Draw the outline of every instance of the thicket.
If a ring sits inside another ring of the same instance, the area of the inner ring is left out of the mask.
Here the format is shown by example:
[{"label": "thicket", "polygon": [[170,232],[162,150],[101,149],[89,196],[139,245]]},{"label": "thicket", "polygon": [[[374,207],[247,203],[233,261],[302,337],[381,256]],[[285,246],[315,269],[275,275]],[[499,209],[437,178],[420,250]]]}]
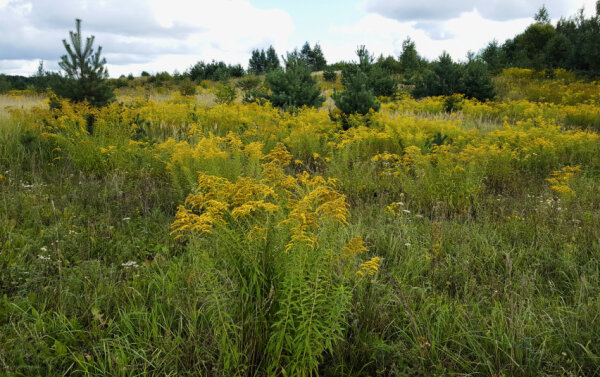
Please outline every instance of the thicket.
[{"label": "thicket", "polygon": [[287,59],[284,61],[285,65],[285,70],[280,69],[270,72],[265,79],[265,84],[269,91],[266,97],[274,106],[286,109],[292,109],[299,108],[303,106],[318,107],[325,101],[318,86],[316,78],[311,75],[311,69],[296,51],[287,54]]},{"label": "thicket", "polygon": [[340,92],[335,92],[332,96],[337,107],[346,116],[353,114],[357,114],[366,115],[371,109],[377,111],[380,105],[375,98],[381,96],[393,96],[397,90],[397,80],[393,77],[389,71],[377,64],[374,64],[374,58],[368,51],[365,46],[360,46],[357,50],[358,61],[345,64],[342,69],[341,80],[344,90]]},{"label": "thicket", "polygon": [[306,42],[299,51],[298,57],[305,62],[306,65],[313,71],[320,71],[326,68],[327,63],[321,48],[317,42],[311,49],[310,43]]},{"label": "thicket", "polygon": [[448,96],[454,94],[462,94],[468,98],[473,98],[483,101],[493,99],[495,94],[492,78],[485,63],[478,59],[471,57],[467,63],[460,63],[454,62],[449,54],[443,53],[436,61],[429,64],[420,77],[414,79],[415,85],[412,94],[418,98],[430,96]]},{"label": "thicket", "polygon": [[557,22],[556,26],[552,25],[545,7],[541,8],[535,16],[535,23],[531,24],[524,32],[506,41],[501,45],[496,41],[491,42],[480,53],[483,60],[487,62],[493,72],[497,73],[504,68],[512,67],[531,68],[539,70],[561,68],[576,71],[582,74],[592,76],[600,74],[600,15],[600,0],[596,4],[596,14],[586,19],[581,9],[577,15],[567,18],[562,18]]},{"label": "thicket", "polygon": [[238,64],[236,65],[229,65],[222,61],[213,61],[209,63],[202,61],[197,62],[194,66],[190,67],[187,72],[192,80],[198,82],[203,80],[222,81],[232,78],[238,78],[244,76],[245,72],[242,66]]},{"label": "thicket", "polygon": [[257,75],[268,73],[281,67],[279,59],[275,50],[273,46],[271,46],[266,50],[260,50],[256,49],[252,51],[251,56],[249,60],[248,67],[248,72]]}]

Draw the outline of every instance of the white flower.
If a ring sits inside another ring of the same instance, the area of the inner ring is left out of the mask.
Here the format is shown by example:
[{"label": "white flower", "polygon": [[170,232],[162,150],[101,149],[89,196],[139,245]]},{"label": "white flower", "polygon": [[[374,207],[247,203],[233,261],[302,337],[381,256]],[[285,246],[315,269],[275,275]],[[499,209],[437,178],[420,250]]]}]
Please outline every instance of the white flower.
[{"label": "white flower", "polygon": [[126,221],[128,221],[132,219],[129,217],[125,217],[121,220]]},{"label": "white flower", "polygon": [[42,260],[50,260],[50,257],[48,256],[38,255],[38,258]]},{"label": "white flower", "polygon": [[409,210],[404,209],[403,212],[409,214],[412,212]]},{"label": "white flower", "polygon": [[406,248],[407,247],[410,247],[411,245],[411,243],[407,243],[409,242],[405,243]]},{"label": "white flower", "polygon": [[404,203],[400,201],[396,203],[400,206],[404,206]]},{"label": "white flower", "polygon": [[45,246],[44,246],[40,248],[41,251],[46,252],[47,251],[47,247]]},{"label": "white flower", "polygon": [[134,261],[129,261],[124,263],[120,266],[122,266],[126,268],[137,268],[140,266]]}]

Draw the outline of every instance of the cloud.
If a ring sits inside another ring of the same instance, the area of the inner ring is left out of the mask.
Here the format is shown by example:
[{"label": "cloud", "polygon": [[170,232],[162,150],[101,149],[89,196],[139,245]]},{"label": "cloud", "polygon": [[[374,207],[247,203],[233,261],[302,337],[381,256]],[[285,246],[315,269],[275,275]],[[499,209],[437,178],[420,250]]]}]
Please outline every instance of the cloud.
[{"label": "cloud", "polygon": [[444,27],[442,23],[434,21],[422,21],[414,24],[414,28],[422,30],[432,39],[435,40],[444,40],[454,38],[456,34],[449,29]]},{"label": "cloud", "polygon": [[[436,59],[443,51],[447,51],[456,60],[464,60],[468,51],[477,52],[494,39],[503,41],[524,30],[530,22],[529,18],[506,21],[494,21],[483,18],[476,10],[468,13],[463,13],[460,17],[442,22],[434,22],[430,25],[413,22],[401,22],[372,13],[365,16],[354,24],[342,27],[331,27],[328,34],[338,43],[323,43],[324,51],[333,53],[327,57],[333,56],[337,59],[348,60],[356,59],[354,52],[358,44],[365,44],[371,53],[398,56],[401,52],[402,41],[409,37],[415,42],[419,54],[429,59]],[[432,31],[440,32],[449,30],[452,34],[440,35],[438,39]],[[433,29],[426,31],[429,26]]]},{"label": "cloud", "polygon": [[521,18],[531,18],[539,8],[545,4],[551,17],[563,16],[573,9],[574,0],[535,0],[531,1],[515,0],[421,0],[417,1],[395,0],[366,0],[365,7],[366,11],[399,21],[437,21],[458,18],[461,14],[471,12],[475,10],[486,19],[498,21],[503,21]]},{"label": "cloud", "polygon": [[[253,7],[248,0],[168,0],[0,0],[0,61],[4,62],[0,68],[11,66],[8,62],[42,60],[49,61],[49,66],[56,66],[56,62],[65,52],[62,41],[75,26],[75,18],[82,18],[82,32],[84,36],[95,35],[95,46],[101,45],[112,76],[117,76],[137,66],[134,72],[178,69],[182,71],[198,60],[224,60],[234,63],[247,64],[251,48],[274,46],[280,50],[285,50],[290,36],[294,29],[292,18],[286,13],[276,9],[264,10]],[[158,62],[170,62],[170,66],[158,67]],[[20,74],[32,74],[24,71],[32,64],[25,65],[21,63],[24,69]]]}]

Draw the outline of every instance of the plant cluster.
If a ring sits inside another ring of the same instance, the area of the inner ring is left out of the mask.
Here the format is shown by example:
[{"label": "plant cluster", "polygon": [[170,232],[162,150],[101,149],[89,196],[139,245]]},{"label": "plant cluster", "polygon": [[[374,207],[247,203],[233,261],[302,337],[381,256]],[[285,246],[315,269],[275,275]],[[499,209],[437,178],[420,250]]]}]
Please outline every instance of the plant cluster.
[{"label": "plant cluster", "polygon": [[[92,375],[146,374],[175,375],[295,375],[458,374],[555,375],[565,372],[592,376],[598,368],[597,343],[600,282],[596,277],[600,261],[593,252],[597,238],[600,136],[587,125],[565,127],[565,110],[575,115],[598,112],[596,84],[578,82],[559,70],[551,80],[532,71],[513,69],[502,74],[501,102],[484,102],[463,98],[451,114],[445,113],[446,97],[392,99],[370,116],[369,128],[351,115],[347,121],[355,127],[343,131],[325,112],[309,107],[283,113],[268,103],[201,105],[196,99],[173,94],[159,100],[120,93],[121,102],[99,108],[50,96],[48,104],[3,110],[0,120],[0,266],[0,349],[2,373],[20,375],[71,374]],[[93,134],[87,129],[90,116],[96,119]],[[560,87],[564,96],[552,95]]]},{"label": "plant cluster", "polygon": [[230,65],[221,61],[217,62],[213,60],[212,62],[208,63],[201,61],[198,62],[188,70],[189,77],[194,81],[210,80],[217,81],[221,81],[244,76],[245,72],[241,65]]}]

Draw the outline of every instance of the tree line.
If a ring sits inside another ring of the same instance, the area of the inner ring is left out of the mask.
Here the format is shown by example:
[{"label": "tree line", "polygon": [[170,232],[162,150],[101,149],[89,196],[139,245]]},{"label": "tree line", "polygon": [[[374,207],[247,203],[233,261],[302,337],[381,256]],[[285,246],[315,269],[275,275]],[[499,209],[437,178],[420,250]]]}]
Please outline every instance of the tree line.
[{"label": "tree line", "polygon": [[[395,96],[401,87],[417,97],[460,94],[465,97],[486,101],[495,97],[492,75],[507,67],[521,67],[542,70],[561,68],[572,70],[585,75],[600,75],[600,0],[596,4],[596,15],[586,19],[582,10],[573,17],[560,19],[554,27],[551,22],[546,8],[542,6],[534,16],[534,22],[521,33],[501,44],[496,41],[491,42],[477,54],[469,53],[466,61],[456,62],[445,52],[432,62],[418,55],[415,42],[408,38],[402,43],[402,50],[398,57],[381,55],[376,60],[363,45],[358,47],[356,61],[328,64],[318,43],[312,46],[307,42],[300,48],[280,57],[273,46],[252,50],[246,70],[240,64],[230,65],[222,61],[198,62],[181,74],[162,72],[151,75],[146,72],[141,73],[147,83],[157,86],[172,84],[179,86],[183,95],[194,94],[196,84],[204,80],[219,81],[221,90],[228,98],[235,97],[235,89],[229,81],[237,78],[237,85],[244,93],[244,101],[270,101],[273,105],[286,109],[292,109],[304,106],[320,106],[324,100],[313,73],[321,70],[324,81],[336,82],[340,72],[342,91],[335,91],[332,96],[336,106],[344,116],[355,113],[364,114],[379,108],[378,98]],[[45,71],[41,63],[36,74],[30,77],[0,75],[0,92],[16,89],[32,88],[40,91],[50,88],[59,95],[77,101],[87,101],[100,107],[114,99],[113,88],[127,85],[134,80],[133,75],[107,81],[106,61],[101,56],[101,47],[93,49],[94,37],[81,38],[81,21],[76,19],[76,31],[70,32],[70,43],[63,41],[67,54],[63,55],[59,64],[64,72],[58,73]]]}]

